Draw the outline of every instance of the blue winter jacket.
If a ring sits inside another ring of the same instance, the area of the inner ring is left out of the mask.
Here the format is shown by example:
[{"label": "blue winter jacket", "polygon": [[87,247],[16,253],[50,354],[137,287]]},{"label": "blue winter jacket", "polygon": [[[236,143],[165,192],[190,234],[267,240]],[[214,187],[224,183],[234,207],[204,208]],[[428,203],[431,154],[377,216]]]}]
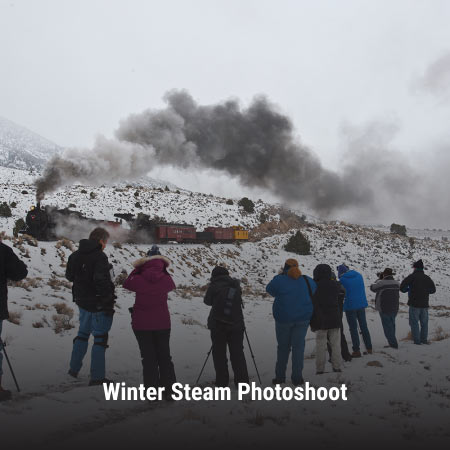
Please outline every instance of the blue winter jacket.
[{"label": "blue winter jacket", "polygon": [[348,311],[366,308],[368,304],[366,296],[365,287],[362,275],[358,272],[354,270],[350,270],[342,275],[339,280],[346,290],[346,294],[343,307],[343,311]]},{"label": "blue winter jacket", "polygon": [[[297,279],[294,279],[285,274],[281,274],[274,277],[272,281],[266,286],[266,291],[275,298],[273,305],[273,315],[276,322],[285,323],[300,321],[310,321],[313,310],[313,305],[311,300],[306,282],[303,276]],[[316,283],[309,277],[307,277],[313,294],[316,289]]]}]

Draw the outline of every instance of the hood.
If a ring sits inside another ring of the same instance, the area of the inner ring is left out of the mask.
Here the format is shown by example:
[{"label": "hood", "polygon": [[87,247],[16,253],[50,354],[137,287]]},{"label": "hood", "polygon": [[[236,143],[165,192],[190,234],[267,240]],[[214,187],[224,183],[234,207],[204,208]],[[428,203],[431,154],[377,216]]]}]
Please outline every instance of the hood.
[{"label": "hood", "polygon": [[313,274],[313,278],[316,282],[324,280],[331,280],[332,278],[332,271],[331,267],[327,264],[320,264],[314,269]]},{"label": "hood", "polygon": [[170,261],[166,257],[159,255],[154,255],[154,256],[142,258],[135,262],[134,265],[139,274],[149,282],[153,283],[159,281],[164,277],[168,275],[167,268],[170,264]]},{"label": "hood", "polygon": [[347,279],[351,279],[358,278],[359,274],[357,271],[353,270],[348,270],[350,271],[346,272],[340,276],[340,279],[346,278]]},{"label": "hood", "polygon": [[79,243],[79,249],[80,253],[91,253],[98,250],[102,250],[101,244],[98,242],[94,240],[88,239],[81,239]]},{"label": "hood", "polygon": [[240,285],[240,281],[228,275],[219,275],[217,276],[211,277],[211,283],[225,284],[230,285],[235,287],[239,287]]},{"label": "hood", "polygon": [[154,255],[152,256],[148,256],[141,258],[137,260],[133,263],[133,267],[137,268],[141,266],[142,266],[150,261],[154,261],[159,260],[163,262],[166,268],[170,265],[170,261],[167,257],[160,255]]}]

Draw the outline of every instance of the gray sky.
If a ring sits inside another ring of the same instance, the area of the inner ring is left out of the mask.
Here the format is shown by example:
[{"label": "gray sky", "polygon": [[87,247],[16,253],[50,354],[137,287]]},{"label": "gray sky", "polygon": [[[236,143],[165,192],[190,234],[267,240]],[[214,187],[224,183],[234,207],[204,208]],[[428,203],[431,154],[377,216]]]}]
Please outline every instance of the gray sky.
[{"label": "gray sky", "polygon": [[[413,154],[426,156],[432,148],[446,146],[450,140],[449,122],[450,104],[450,1],[424,0],[257,1],[211,0],[174,1],[102,0],[0,0],[0,115],[25,126],[62,146],[91,146],[97,134],[112,135],[121,119],[149,107],[162,108],[164,92],[174,88],[186,88],[200,104],[215,103],[233,96],[246,104],[257,94],[263,93],[291,118],[302,141],[317,153],[326,167],[337,168],[345,158],[347,134],[342,130],[360,130],[373,121],[395,124],[398,131],[388,144],[408,157]],[[172,177],[171,181],[193,189],[210,187],[217,192],[237,193],[239,188],[222,177],[186,174],[165,169],[153,171],[155,176]]]}]

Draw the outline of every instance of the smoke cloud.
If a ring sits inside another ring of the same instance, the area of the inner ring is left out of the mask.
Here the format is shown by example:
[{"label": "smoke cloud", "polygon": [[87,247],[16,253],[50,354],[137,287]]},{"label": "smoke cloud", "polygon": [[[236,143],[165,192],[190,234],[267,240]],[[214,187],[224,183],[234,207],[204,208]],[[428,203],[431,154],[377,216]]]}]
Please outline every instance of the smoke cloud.
[{"label": "smoke cloud", "polygon": [[450,102],[450,51],[449,51],[431,63],[420,78],[416,81],[416,87],[435,96],[442,101]]},{"label": "smoke cloud", "polygon": [[292,122],[264,97],[257,97],[244,109],[235,99],[214,105],[201,106],[185,91],[171,91],[164,97],[168,107],[158,110],[149,109],[139,114],[131,115],[120,123],[114,139],[98,138],[93,149],[68,149],[61,155],[53,158],[36,184],[38,199],[61,186],[78,182],[94,185],[138,178],[156,167],[165,166],[180,168],[213,169],[235,178],[244,186],[266,190],[282,199],[286,204],[306,207],[325,217],[342,218],[368,222],[405,221],[408,225],[428,226],[434,217],[444,224],[448,218],[450,206],[447,194],[449,166],[445,142],[441,153],[429,148],[430,159],[407,157],[391,145],[399,130],[398,124],[384,121],[372,122],[360,127],[346,125],[341,129],[345,147],[340,173],[324,168],[319,158],[296,137]]},{"label": "smoke cloud", "polygon": [[147,110],[140,114],[133,115],[121,122],[116,134],[117,140],[98,139],[93,149],[70,149],[50,161],[42,177],[36,181],[38,199],[59,187],[76,181],[95,184],[139,177],[161,164],[181,168],[215,169],[237,178],[244,186],[266,189],[286,201],[301,203],[322,214],[327,214],[335,208],[372,203],[372,193],[369,187],[356,189],[351,180],[324,168],[315,154],[296,139],[291,119],[279,112],[265,97],[258,97],[245,109],[235,99],[216,105],[200,106],[186,91],[171,91],[166,96],[167,108],[160,110]]}]

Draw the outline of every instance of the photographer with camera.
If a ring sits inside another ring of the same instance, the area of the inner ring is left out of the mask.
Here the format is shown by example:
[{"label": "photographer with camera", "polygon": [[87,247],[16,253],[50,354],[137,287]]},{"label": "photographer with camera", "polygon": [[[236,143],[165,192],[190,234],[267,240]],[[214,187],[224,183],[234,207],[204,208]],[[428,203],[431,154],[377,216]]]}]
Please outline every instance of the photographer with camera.
[{"label": "photographer with camera", "polygon": [[[8,288],[7,286],[8,280],[17,281],[24,279],[28,273],[27,266],[17,256],[11,248],[0,241],[0,335],[2,330],[3,320],[8,319]],[[11,391],[2,388],[2,364],[4,347],[0,337],[0,401],[9,400],[11,397]]]},{"label": "photographer with camera", "polygon": [[385,336],[389,345],[385,347],[398,348],[398,342],[395,335],[395,321],[399,308],[400,286],[400,282],[394,279],[395,274],[391,268],[385,268],[384,271],[377,274],[378,280],[370,286],[371,291],[376,293],[375,304],[375,309],[379,312]]},{"label": "photographer with camera", "polygon": [[170,340],[171,328],[170,313],[168,307],[168,293],[176,288],[175,284],[167,269],[170,264],[169,259],[161,255],[158,247],[154,244],[146,256],[133,263],[134,269],[123,284],[124,288],[136,293],[136,299],[133,307],[129,309],[132,315],[132,328],[138,342],[142,360],[144,384],[146,388],[155,387],[153,388],[164,387],[166,400],[172,400],[172,385],[177,381],[170,351]]},{"label": "photographer with camera", "polygon": [[83,359],[88,349],[88,341],[91,334],[95,337],[91,355],[90,379],[89,386],[98,385],[110,381],[105,376],[105,352],[108,347],[108,334],[112,325],[114,312],[115,294],[115,288],[111,278],[110,271],[112,267],[104,251],[110,235],[104,228],[96,228],[90,234],[89,239],[84,239],[80,241],[78,250],[69,256],[66,272],[66,278],[73,283],[72,291],[74,302],[78,305],[80,325],[78,333],[73,342],[73,348],[70,363],[69,375],[76,378],[82,366]]},{"label": "photographer with camera", "polygon": [[216,387],[227,387],[229,383],[229,375],[227,357],[227,345],[229,350],[232,368],[234,373],[234,385],[250,382],[243,347],[245,328],[242,306],[242,293],[239,280],[232,278],[226,268],[218,266],[212,269],[210,283],[204,298],[204,303],[212,307],[208,319],[208,327],[211,331],[212,349],[213,360],[216,373]]}]

